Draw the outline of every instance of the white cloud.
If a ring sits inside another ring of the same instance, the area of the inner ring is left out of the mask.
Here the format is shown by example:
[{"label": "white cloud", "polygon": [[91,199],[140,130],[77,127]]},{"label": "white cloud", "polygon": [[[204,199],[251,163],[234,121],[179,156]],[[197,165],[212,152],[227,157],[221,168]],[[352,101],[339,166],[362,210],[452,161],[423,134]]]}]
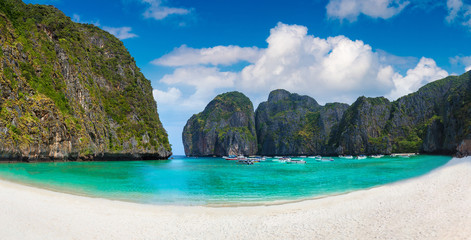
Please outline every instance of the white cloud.
[{"label": "white cloud", "polygon": [[103,26],[103,30],[107,31],[121,40],[138,37],[138,35],[131,33],[132,29],[131,27],[120,27],[114,28],[116,27],[111,27]]},{"label": "white cloud", "polygon": [[471,56],[457,56],[455,57],[450,59],[450,62],[455,65],[460,65],[464,66],[465,70],[466,71],[467,71],[471,70]]},{"label": "white cloud", "polygon": [[180,98],[182,94],[180,90],[176,88],[172,87],[167,90],[168,91],[163,91],[156,89],[153,90],[153,96],[156,101],[160,104],[175,104]]},{"label": "white cloud", "polygon": [[375,18],[380,18],[387,19],[392,17],[400,13],[409,3],[409,1],[397,0],[330,0],[326,8],[327,10],[327,15],[332,18],[336,18],[341,20],[346,19],[351,21],[355,21],[360,14],[363,14],[370,17]]},{"label": "white cloud", "polygon": [[458,16],[458,14],[463,6],[463,2],[460,0],[447,0],[448,15],[445,19],[449,22],[453,22]]},{"label": "white cloud", "polygon": [[[182,68],[178,68],[171,74],[166,75],[159,81],[168,85],[181,86],[191,86],[195,91],[191,94],[187,94],[188,97],[177,102],[182,109],[203,109],[210,100],[216,96],[216,89],[228,89],[234,86],[237,74],[232,72],[223,72],[214,67],[186,67]],[[177,89],[172,92],[177,92]]]},{"label": "white cloud", "polygon": [[295,25],[287,25],[279,23],[272,31],[268,39],[268,47],[257,61],[243,69],[240,75],[240,85],[244,91],[251,92],[269,91],[278,88],[282,88],[295,92],[312,96],[321,102],[330,101],[350,101],[363,94],[379,95],[386,94],[392,85],[386,74],[392,70],[380,64],[379,56],[374,52],[370,46],[358,40],[353,41],[343,36],[331,37],[325,39],[317,38],[311,35],[307,35],[307,27]]},{"label": "white cloud", "polygon": [[[320,38],[307,34],[307,28],[299,25],[288,25],[280,23],[272,29],[267,40],[268,46],[264,49],[257,49],[257,56],[243,58],[240,53],[232,54],[226,58],[214,53],[206,55],[201,53],[215,48],[195,49],[186,47],[177,49],[170,54],[159,59],[167,65],[176,67],[174,72],[163,77],[160,82],[174,88],[182,89],[190,87],[194,89],[187,94],[182,94],[178,102],[180,109],[193,110],[194,113],[199,111],[213,98],[219,93],[232,90],[242,91],[254,100],[265,99],[271,90],[282,88],[292,92],[309,95],[321,103],[337,101],[351,103],[359,96],[386,96],[393,98],[404,95],[416,90],[421,86],[429,82],[446,76],[447,72],[438,67],[432,59],[423,58],[419,61],[408,58],[402,61],[399,57],[376,52],[371,46],[359,40],[352,40],[344,36]],[[228,71],[222,72],[218,67],[205,67],[197,64],[232,64],[242,60],[252,62],[240,71]],[[406,76],[400,75],[394,67],[399,62],[402,69],[406,64],[410,66]],[[230,52],[234,49],[242,49],[235,46],[221,47],[222,52]]]},{"label": "white cloud", "polygon": [[186,15],[190,13],[190,9],[181,8],[177,8],[162,6],[162,1],[160,0],[142,0],[142,2],[143,2],[150,5],[147,9],[143,14],[145,18],[152,18],[157,20],[161,20],[169,16],[170,15]]},{"label": "white cloud", "polygon": [[448,15],[445,20],[449,23],[453,23],[457,22],[471,30],[471,5],[463,2],[462,0],[447,0],[447,5]]},{"label": "white cloud", "polygon": [[397,99],[397,98],[407,94],[418,90],[422,86],[428,83],[448,76],[448,73],[444,70],[438,67],[433,59],[423,57],[419,62],[415,68],[407,71],[406,77],[396,73],[393,78],[395,89],[387,96],[391,99]]},{"label": "white cloud", "polygon": [[185,45],[182,46],[156,60],[152,61],[153,64],[173,67],[205,64],[220,65],[230,65],[242,61],[254,62],[259,57],[260,53],[259,49],[255,47],[224,46],[217,46],[209,48],[196,49],[188,47]]}]

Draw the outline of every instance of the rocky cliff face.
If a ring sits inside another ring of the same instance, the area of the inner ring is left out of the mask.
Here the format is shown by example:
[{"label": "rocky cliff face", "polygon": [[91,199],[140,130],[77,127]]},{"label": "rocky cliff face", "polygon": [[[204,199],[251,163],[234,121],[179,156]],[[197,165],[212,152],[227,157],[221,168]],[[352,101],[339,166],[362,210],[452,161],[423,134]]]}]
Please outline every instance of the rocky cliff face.
[{"label": "rocky cliff face", "polygon": [[391,144],[388,138],[385,138],[382,133],[390,117],[391,103],[386,99],[382,97],[376,98],[359,97],[346,111],[342,118],[337,130],[336,135],[333,135],[330,141],[335,146],[335,154],[346,154],[350,155],[369,154],[391,152]]},{"label": "rocky cliff face", "polygon": [[268,101],[260,104],[256,111],[256,125],[258,140],[258,146],[259,154],[264,155],[300,155],[325,154],[333,151],[327,144],[332,128],[336,127],[348,105],[336,103],[320,106],[313,98],[290,93],[285,90],[275,90],[270,93]]},{"label": "rocky cliff face", "polygon": [[336,148],[336,154],[367,154],[382,153],[387,154],[401,152],[416,152],[467,155],[466,139],[471,139],[471,91],[471,75],[469,71],[461,76],[451,76],[426,85],[416,92],[403,97],[392,103],[383,98],[359,98],[345,113],[338,130],[337,136],[329,140]]},{"label": "rocky cliff face", "polygon": [[[331,155],[346,154],[351,155],[368,154],[413,153],[417,152],[441,154],[455,154],[459,156],[468,156],[471,152],[471,71],[459,76],[452,76],[428,84],[417,91],[392,102],[382,97],[374,98],[360,97],[351,106],[339,103],[331,103],[321,107],[313,98],[290,93],[284,90],[276,90],[270,93],[268,101],[260,104],[255,113],[255,125],[258,147],[258,155]],[[192,143],[208,144],[208,140],[193,138]],[[194,130],[186,127],[184,135],[188,138]],[[190,151],[194,155],[212,155],[211,151],[203,153]],[[205,120],[205,124],[210,126],[217,125],[217,120],[209,123]],[[190,120],[188,126],[192,126],[196,124],[195,120]],[[212,111],[217,113],[217,106],[213,105]],[[238,140],[237,145],[245,145]],[[200,145],[199,150],[206,147]],[[232,128],[228,126],[227,131]]]},{"label": "rocky cliff face", "polygon": [[193,115],[188,121],[184,128],[182,136],[186,156],[208,156],[241,155],[252,155],[257,152],[256,143],[256,136],[254,120],[254,110],[251,102],[244,94],[237,92],[231,92],[219,95],[207,105],[203,112]]},{"label": "rocky cliff face", "polygon": [[0,159],[33,161],[40,160],[60,160],[155,159],[166,158],[172,154],[166,133],[160,122],[150,83],[143,75],[122,43],[112,35],[92,25],[74,23],[60,11],[50,6],[27,5],[18,0],[2,0],[0,6]]}]

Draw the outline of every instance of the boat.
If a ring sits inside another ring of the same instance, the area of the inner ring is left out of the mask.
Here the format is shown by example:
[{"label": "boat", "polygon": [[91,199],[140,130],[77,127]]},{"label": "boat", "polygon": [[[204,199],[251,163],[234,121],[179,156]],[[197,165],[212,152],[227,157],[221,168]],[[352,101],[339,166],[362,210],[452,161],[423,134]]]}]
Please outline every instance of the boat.
[{"label": "boat", "polygon": [[394,153],[396,154],[391,154],[392,157],[402,157],[407,158],[413,156],[417,155],[415,154],[417,153]]},{"label": "boat", "polygon": [[384,157],[384,155],[378,154],[374,155],[372,155],[369,157],[376,158],[380,158]]},{"label": "boat", "polygon": [[349,155],[339,155],[339,158],[348,159],[353,159],[353,156]]},{"label": "boat", "polygon": [[252,160],[250,160],[246,158],[244,159],[240,159],[236,162],[238,163],[241,164],[249,165],[253,165],[254,163],[254,161]]},{"label": "boat", "polygon": [[330,157],[326,158],[315,159],[317,160],[315,161],[322,162],[334,161],[334,159]]},{"label": "boat", "polygon": [[282,162],[286,162],[291,160],[291,158],[287,157],[279,157],[281,158],[277,158],[272,161]]},{"label": "boat", "polygon": [[227,156],[222,157],[226,160],[238,160],[238,157],[234,155],[230,155],[228,156]]},{"label": "boat", "polygon": [[303,156],[305,155],[301,156],[299,157],[301,158],[307,158],[307,156]]},{"label": "boat", "polygon": [[361,160],[361,159],[365,159],[368,158],[364,155],[360,155],[356,157],[356,159]]},{"label": "boat", "polygon": [[286,163],[293,164],[305,164],[306,162],[305,160],[297,159],[290,159],[286,161]]},{"label": "boat", "polygon": [[266,157],[256,156],[249,156],[248,160],[249,159],[255,161],[255,162],[266,161]]}]

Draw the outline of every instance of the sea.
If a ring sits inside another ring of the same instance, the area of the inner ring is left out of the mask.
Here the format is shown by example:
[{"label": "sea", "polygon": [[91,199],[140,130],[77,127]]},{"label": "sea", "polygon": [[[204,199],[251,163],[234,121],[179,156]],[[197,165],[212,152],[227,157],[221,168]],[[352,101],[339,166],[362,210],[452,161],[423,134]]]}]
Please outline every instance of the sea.
[{"label": "sea", "polygon": [[341,194],[362,189],[366,189],[423,175],[447,163],[452,158],[448,156],[428,155],[418,155],[406,158],[386,156],[382,158],[348,159],[334,157],[333,161],[319,162],[311,158],[304,158],[306,164],[289,164],[270,158],[252,165],[247,165],[219,158],[173,156],[168,160],[142,161],[79,162],[8,163],[0,163],[0,179],[44,189],[89,197],[102,198],[148,204],[165,205],[233,206],[276,204]]}]

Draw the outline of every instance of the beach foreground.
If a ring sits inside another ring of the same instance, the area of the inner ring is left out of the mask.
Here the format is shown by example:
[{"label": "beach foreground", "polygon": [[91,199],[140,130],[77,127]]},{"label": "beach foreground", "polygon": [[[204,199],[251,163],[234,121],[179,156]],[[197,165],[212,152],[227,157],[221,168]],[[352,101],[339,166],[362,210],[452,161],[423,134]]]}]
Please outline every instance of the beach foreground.
[{"label": "beach foreground", "polygon": [[424,176],[367,190],[358,191],[342,195],[277,205],[246,207],[223,207],[217,208],[197,206],[156,206],[76,196],[29,187],[0,180],[0,231],[3,239],[374,239],[471,239],[471,157],[459,159],[455,158],[445,165]]}]

